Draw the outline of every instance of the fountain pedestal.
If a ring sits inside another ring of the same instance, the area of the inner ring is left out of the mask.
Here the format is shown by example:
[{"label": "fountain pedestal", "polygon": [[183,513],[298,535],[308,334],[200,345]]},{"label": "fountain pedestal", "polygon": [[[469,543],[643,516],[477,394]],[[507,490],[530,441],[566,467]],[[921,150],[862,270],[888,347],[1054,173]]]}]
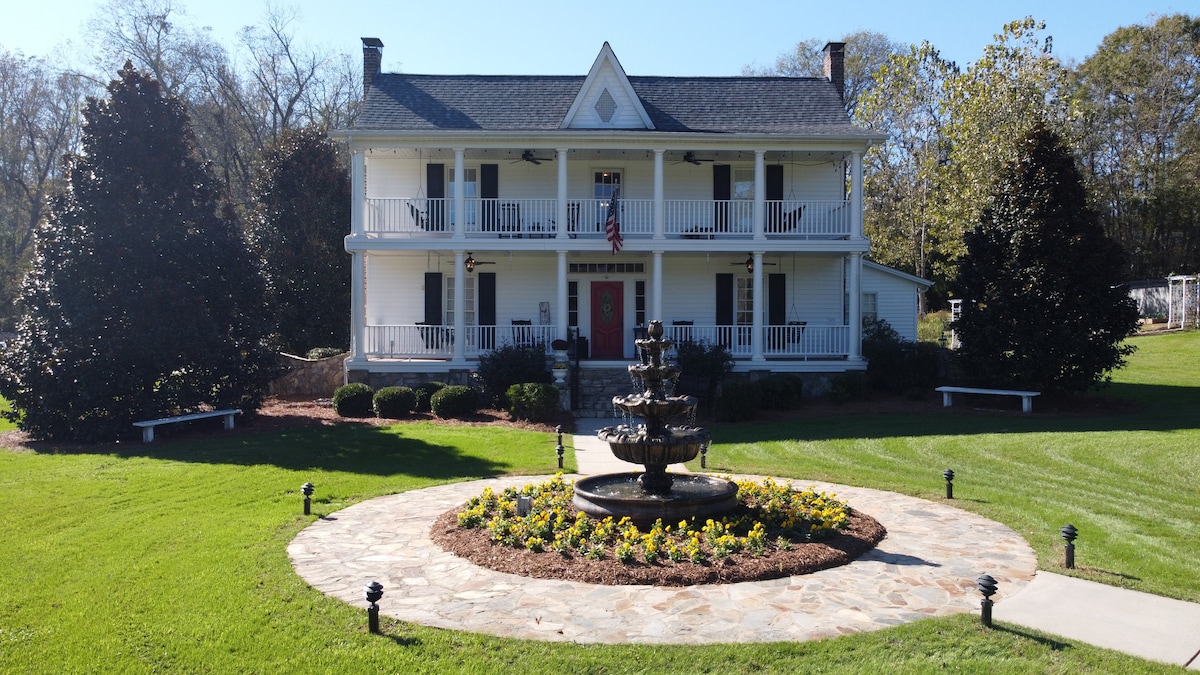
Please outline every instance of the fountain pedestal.
[{"label": "fountain pedestal", "polygon": [[644,418],[645,424],[604,427],[597,435],[619,459],[644,466],[645,472],[606,474],[581,479],[575,483],[575,507],[595,517],[629,517],[639,524],[648,524],[659,518],[668,524],[683,519],[721,516],[737,506],[737,486],[730,481],[703,475],[670,473],[666,467],[694,459],[711,441],[711,432],[700,427],[668,425],[666,420],[693,412],[698,401],[692,396],[666,395],[664,383],[678,377],[678,369],[663,362],[663,353],[674,344],[664,339],[662,321],[651,321],[647,331],[649,338],[636,340],[642,362],[628,367],[632,378],[642,383],[643,391],[613,398],[613,405],[629,415]]}]

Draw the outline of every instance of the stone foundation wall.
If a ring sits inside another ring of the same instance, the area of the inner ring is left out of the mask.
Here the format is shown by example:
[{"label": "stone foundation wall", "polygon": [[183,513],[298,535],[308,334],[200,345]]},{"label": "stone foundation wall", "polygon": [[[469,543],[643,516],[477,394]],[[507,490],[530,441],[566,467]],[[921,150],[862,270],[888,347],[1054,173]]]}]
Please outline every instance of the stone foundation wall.
[{"label": "stone foundation wall", "polygon": [[386,386],[401,386],[413,388],[425,383],[433,381],[442,382],[448,385],[462,385],[469,386],[473,384],[470,370],[454,370],[449,372],[426,372],[384,373],[361,371],[351,371],[348,378],[353,382],[361,382],[366,384],[376,391]]},{"label": "stone foundation wall", "polygon": [[344,383],[343,366],[346,354],[320,359],[308,359],[280,353],[279,358],[285,370],[285,374],[273,381],[268,388],[268,394],[274,396],[306,396],[331,397],[336,389]]}]

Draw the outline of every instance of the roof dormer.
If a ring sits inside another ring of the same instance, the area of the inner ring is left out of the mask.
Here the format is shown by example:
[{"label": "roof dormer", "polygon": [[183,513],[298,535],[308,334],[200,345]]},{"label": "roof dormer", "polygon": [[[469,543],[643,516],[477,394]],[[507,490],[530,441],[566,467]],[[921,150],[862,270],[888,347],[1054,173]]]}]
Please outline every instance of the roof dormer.
[{"label": "roof dormer", "polygon": [[605,42],[589,73],[576,96],[562,123],[563,129],[653,129],[654,125],[634,90],[608,42]]}]

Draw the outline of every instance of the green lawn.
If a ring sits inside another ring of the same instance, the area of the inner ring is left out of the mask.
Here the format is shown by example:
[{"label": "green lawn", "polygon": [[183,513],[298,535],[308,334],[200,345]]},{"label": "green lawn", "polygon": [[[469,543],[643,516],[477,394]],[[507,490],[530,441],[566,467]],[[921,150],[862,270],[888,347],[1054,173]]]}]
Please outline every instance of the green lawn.
[{"label": "green lawn", "polygon": [[[690,647],[582,646],[505,640],[384,620],[384,637],[366,634],[363,606],[349,606],[313,591],[292,573],[284,547],[313,518],[301,516],[300,483],[316,483],[314,518],[377,495],[501,473],[553,473],[556,461],[553,435],[511,430],[417,424],[383,428],[353,426],[282,432],[238,432],[210,440],[117,445],[59,454],[0,451],[0,672],[426,672],[750,672],[1170,672],[1166,667],[1010,626],[987,632],[972,615],[930,620],[886,630],[811,643]],[[1140,414],[1106,418],[964,414],[854,416],[787,424],[719,428],[709,464],[732,471],[823,479],[939,498],[944,490],[940,472],[949,465],[957,471],[955,504],[1009,524],[1034,543],[1043,567],[1057,570],[1062,546],[1056,530],[1068,521],[1081,529],[1077,555],[1083,576],[1196,601],[1198,581],[1197,415],[1200,333],[1137,339],[1140,350],[1110,393],[1145,402]]]}]

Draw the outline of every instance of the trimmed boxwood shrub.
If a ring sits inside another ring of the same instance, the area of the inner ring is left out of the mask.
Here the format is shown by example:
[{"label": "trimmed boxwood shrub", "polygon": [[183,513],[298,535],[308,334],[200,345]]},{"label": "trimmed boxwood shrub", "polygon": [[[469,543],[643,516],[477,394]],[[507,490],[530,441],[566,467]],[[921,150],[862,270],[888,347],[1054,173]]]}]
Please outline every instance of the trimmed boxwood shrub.
[{"label": "trimmed boxwood shrub", "polygon": [[869,400],[871,396],[871,387],[867,373],[862,371],[848,371],[835,376],[832,380],[829,395],[830,400],[838,404],[861,400]]},{"label": "trimmed boxwood shrub", "polygon": [[528,347],[512,345],[504,345],[480,357],[477,373],[479,380],[483,383],[484,394],[493,405],[507,407],[506,394],[510,385],[527,382],[550,383],[553,379],[547,367],[546,355],[542,347]]},{"label": "trimmed boxwood shrub", "polygon": [[760,408],[762,391],[758,383],[746,381],[730,381],[723,385],[716,412],[717,420],[723,422],[737,422],[748,421],[754,418]]},{"label": "trimmed boxwood shrub", "polygon": [[410,387],[394,386],[382,388],[375,393],[373,399],[373,410],[377,417],[387,419],[400,419],[408,416],[414,408],[416,399],[414,391]]},{"label": "trimmed boxwood shrub", "polygon": [[370,386],[363,383],[350,383],[336,389],[333,398],[334,408],[338,415],[344,417],[368,417],[373,416],[373,401],[374,391]]},{"label": "trimmed boxwood shrub", "polygon": [[432,395],[430,400],[432,412],[438,417],[442,419],[463,417],[475,412],[478,408],[479,395],[476,390],[466,386],[452,385],[443,388]]},{"label": "trimmed boxwood shrub", "polygon": [[421,384],[414,389],[415,399],[414,410],[418,412],[430,412],[430,399],[433,394],[447,386],[446,383],[438,381],[429,381]]},{"label": "trimmed boxwood shrub", "polygon": [[758,380],[761,398],[761,409],[768,410],[791,410],[800,406],[803,383],[799,377],[788,374],[773,374]]},{"label": "trimmed boxwood shrub", "polygon": [[509,402],[509,413],[514,418],[535,421],[551,421],[559,411],[560,393],[557,387],[552,384],[536,383],[522,383],[510,386],[506,392],[506,396]]}]

